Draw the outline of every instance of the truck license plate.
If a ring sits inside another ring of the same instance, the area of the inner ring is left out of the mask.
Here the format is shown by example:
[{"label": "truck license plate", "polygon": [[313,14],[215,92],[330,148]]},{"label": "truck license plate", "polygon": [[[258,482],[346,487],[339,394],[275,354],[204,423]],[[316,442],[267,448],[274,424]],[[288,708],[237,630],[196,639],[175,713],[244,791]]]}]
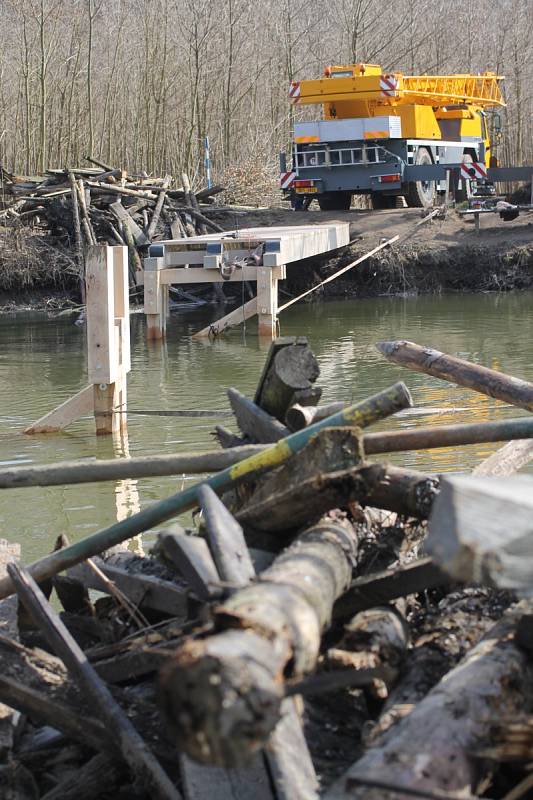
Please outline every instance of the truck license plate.
[{"label": "truck license plate", "polygon": [[317,193],[319,188],[315,187],[307,187],[305,188],[296,188],[296,193],[301,193],[305,194],[312,193]]}]

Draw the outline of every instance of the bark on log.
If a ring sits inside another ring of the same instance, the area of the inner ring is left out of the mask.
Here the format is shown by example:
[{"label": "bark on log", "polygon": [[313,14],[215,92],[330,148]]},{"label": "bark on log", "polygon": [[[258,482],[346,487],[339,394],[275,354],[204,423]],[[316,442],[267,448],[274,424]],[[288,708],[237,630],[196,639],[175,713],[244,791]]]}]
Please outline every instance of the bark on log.
[{"label": "bark on log", "polygon": [[377,348],[388,360],[401,365],[468,388],[494,398],[525,409],[533,412],[533,383],[515,378],[508,375],[441,352],[406,341],[399,340],[378,343]]},{"label": "bark on log", "polygon": [[345,403],[340,401],[321,406],[304,406],[296,403],[287,410],[285,418],[285,422],[291,431],[301,430],[314,422],[327,417],[341,410],[345,407]]},{"label": "bark on log", "polygon": [[256,584],[235,592],[224,605],[214,609],[215,624],[220,633],[184,643],[161,672],[160,689],[160,706],[175,735],[178,745],[196,760],[228,767],[242,764],[264,745],[279,720],[284,678],[298,678],[313,669],[318,656],[321,631],[329,622],[334,601],[343,593],[349,584],[357,550],[357,538],[352,526],[345,521],[326,521],[298,536],[294,544],[281,554]]},{"label": "bark on log", "polygon": [[533,459],[533,441],[526,439],[527,440],[510,441],[474,468],[473,474],[481,476],[509,476],[514,474]]},{"label": "bark on log", "polygon": [[362,756],[325,795],[325,800],[355,800],[361,798],[368,800],[408,800],[412,795],[400,791],[388,792],[361,787],[357,780],[385,778],[391,783],[407,789],[469,793],[476,791],[478,782],[482,782],[491,768],[490,764],[484,764],[475,757],[475,750],[488,739],[491,726],[498,717],[518,714],[524,705],[524,699],[533,688],[532,670],[526,655],[514,644],[513,635],[520,618],[531,609],[531,605],[523,601],[510,609],[458,666],[446,675],[412,711]]},{"label": "bark on log", "polygon": [[290,406],[302,401],[309,405],[316,405],[321,395],[321,389],[313,385],[320,373],[317,360],[309,347],[305,336],[297,339],[286,337],[275,340],[271,346],[254,400],[256,404],[283,423]]},{"label": "bark on log", "polygon": [[158,198],[150,223],[146,232],[146,235],[149,241],[151,241],[156,231],[157,226],[161,213],[166,196],[168,188],[172,179],[172,175],[166,175],[160,192]]},{"label": "bark on log", "polygon": [[260,531],[275,532],[289,530],[311,522],[333,508],[342,508],[353,502],[420,518],[427,518],[438,491],[438,480],[422,473],[386,465],[365,463],[360,460],[361,435],[348,428],[330,428],[321,432],[302,450],[281,467],[261,480],[247,503],[234,514],[240,523]]}]

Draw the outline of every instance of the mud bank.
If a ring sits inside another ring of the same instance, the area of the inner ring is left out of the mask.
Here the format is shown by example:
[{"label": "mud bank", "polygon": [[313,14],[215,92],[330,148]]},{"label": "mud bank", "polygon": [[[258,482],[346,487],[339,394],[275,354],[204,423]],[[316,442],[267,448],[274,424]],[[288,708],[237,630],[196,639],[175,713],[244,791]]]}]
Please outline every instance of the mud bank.
[{"label": "mud bank", "polygon": [[[348,248],[287,266],[287,280],[281,284],[282,296],[296,296],[368,252],[387,238],[399,235],[403,240],[382,251],[308,297],[308,302],[330,297],[366,297],[458,292],[510,291],[533,288],[533,214],[523,214],[511,223],[503,223],[496,214],[483,217],[479,234],[453,210],[446,217],[415,228],[421,217],[419,209],[399,209],[383,211],[352,210],[348,212],[293,212],[284,208],[260,209],[228,219],[228,215],[221,215],[219,222],[227,228],[311,224],[344,221],[349,223],[352,243]],[[0,257],[0,312],[20,309],[51,310],[79,304],[79,287],[70,253],[54,247],[54,242],[46,237],[25,236],[19,231],[6,245],[5,236]],[[227,284],[224,292],[240,301],[242,292]]]}]

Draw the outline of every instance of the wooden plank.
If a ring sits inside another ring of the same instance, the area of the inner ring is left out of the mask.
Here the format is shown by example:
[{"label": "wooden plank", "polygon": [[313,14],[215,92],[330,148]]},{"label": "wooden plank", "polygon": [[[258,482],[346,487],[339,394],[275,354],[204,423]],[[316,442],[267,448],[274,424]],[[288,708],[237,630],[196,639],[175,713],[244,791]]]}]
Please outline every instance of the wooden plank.
[{"label": "wooden plank", "polygon": [[230,328],[241,324],[246,320],[253,316],[257,313],[257,298],[254,297],[244,305],[233,311],[194,334],[192,338],[207,338],[211,336],[219,335]]},{"label": "wooden plank", "polygon": [[112,251],[114,286],[114,310],[115,322],[120,321],[117,332],[117,336],[119,348],[118,358],[120,371],[127,374],[131,369],[130,325],[129,312],[128,252],[126,246],[113,246]]},{"label": "wooden plank", "polygon": [[[178,284],[223,282],[218,269],[206,269],[202,267],[192,267],[184,268],[164,268],[161,275],[163,283],[180,285]],[[257,267],[253,266],[246,266],[241,269],[235,270],[229,278],[229,282],[257,281]],[[194,261],[195,251],[185,254],[191,260],[186,263],[199,263]]]},{"label": "wooden plank", "polygon": [[[110,565],[101,559],[95,558],[95,562],[105,575],[135,604],[180,617],[186,618],[188,609],[187,592],[186,588],[165,580],[150,575],[130,573],[120,567]],[[107,593],[107,587],[90,568],[85,562],[68,570],[68,575],[79,580],[88,588],[92,588]]]},{"label": "wooden plank", "polygon": [[446,585],[451,581],[446,573],[429,557],[425,557],[404,565],[359,577],[354,580],[348,590],[336,603],[333,610],[334,618],[347,618],[363,610],[388,603],[397,598],[421,592],[427,589]]},{"label": "wooden plank", "polygon": [[277,309],[278,303],[278,281],[270,267],[257,267],[257,300],[258,330],[259,336],[267,337],[273,340],[276,335]]},{"label": "wooden plank", "polygon": [[165,557],[173,563],[193,591],[200,600],[207,601],[221,595],[220,582],[220,577],[206,542],[202,537],[188,535],[183,532],[177,533],[168,531],[159,534],[158,543]]},{"label": "wooden plank", "polygon": [[501,478],[466,476],[452,476],[441,479],[441,491],[434,504],[430,518],[426,549],[436,562],[452,579],[468,583],[482,583],[499,588],[529,593],[533,582],[533,529],[531,523],[533,512],[533,478],[524,476]]},{"label": "wooden plank", "polygon": [[241,393],[234,388],[228,388],[227,394],[231,407],[234,413],[240,430],[254,441],[261,443],[273,443],[289,435],[288,428]]},{"label": "wooden plank", "polygon": [[113,249],[105,245],[90,246],[87,251],[86,268],[87,337],[88,359],[88,381],[93,384],[113,384],[118,378],[118,364],[115,325],[114,281],[113,264]]},{"label": "wooden plank", "polygon": [[11,563],[8,567],[9,576],[16,586],[17,593],[55,651],[61,658],[69,671],[78,682],[82,691],[108,730],[113,747],[118,750],[134,774],[141,781],[152,787],[155,796],[162,800],[181,800],[182,796],[178,790],[172,783],[147,745],[96,673],[84,653],[60,620],[27,570]]},{"label": "wooden plank", "polygon": [[55,432],[63,429],[77,419],[90,413],[94,410],[93,386],[89,385],[65,401],[54,410],[46,414],[24,430],[24,434],[31,434]]},{"label": "wooden plank", "polygon": [[253,800],[274,800],[268,774],[265,769],[262,756],[256,756],[248,766],[237,769],[225,769],[220,767],[200,765],[181,752],[179,760],[185,800],[249,800],[253,795]]},{"label": "wooden plank", "polygon": [[221,578],[237,587],[247,585],[255,576],[255,571],[242,529],[240,525],[213,490],[207,485],[202,485],[198,491],[198,501],[201,508],[209,546]]}]

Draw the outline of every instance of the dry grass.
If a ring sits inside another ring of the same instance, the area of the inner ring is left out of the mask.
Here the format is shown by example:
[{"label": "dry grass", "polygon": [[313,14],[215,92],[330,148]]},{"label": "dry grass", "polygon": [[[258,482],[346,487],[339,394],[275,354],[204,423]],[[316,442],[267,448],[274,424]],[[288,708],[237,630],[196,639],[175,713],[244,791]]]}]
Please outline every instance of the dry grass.
[{"label": "dry grass", "polygon": [[28,227],[6,228],[0,227],[0,290],[23,290],[34,287],[45,288],[65,288],[73,285],[77,280],[77,268],[75,262],[65,251],[50,243],[47,236],[39,234]]},{"label": "dry grass", "polygon": [[282,195],[279,186],[279,180],[278,171],[270,165],[260,164],[253,160],[237,166],[230,167],[217,176],[217,182],[226,187],[221,197],[224,203],[246,205],[276,207],[281,206]]}]

